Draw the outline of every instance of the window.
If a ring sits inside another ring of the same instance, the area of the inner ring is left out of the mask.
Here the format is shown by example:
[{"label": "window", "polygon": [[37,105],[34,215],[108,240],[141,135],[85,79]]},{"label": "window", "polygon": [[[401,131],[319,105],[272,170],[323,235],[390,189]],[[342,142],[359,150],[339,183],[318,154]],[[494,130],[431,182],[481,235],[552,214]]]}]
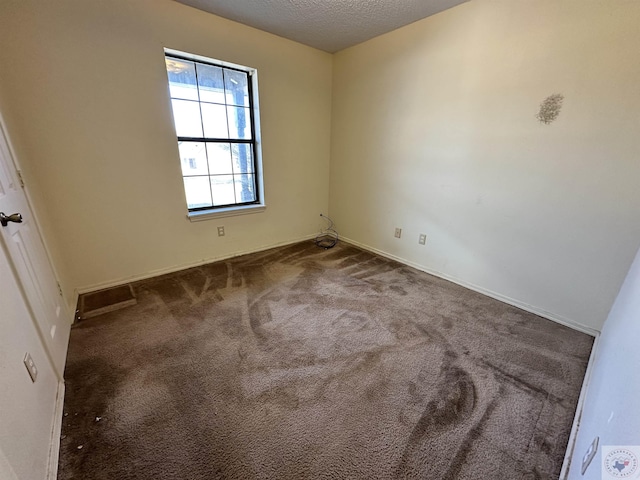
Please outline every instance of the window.
[{"label": "window", "polygon": [[167,50],[165,56],[173,114],[176,131],[187,205],[190,216],[211,212],[229,212],[263,205],[261,199],[260,156],[257,139],[257,109],[253,91],[256,87],[255,70],[248,68]]}]

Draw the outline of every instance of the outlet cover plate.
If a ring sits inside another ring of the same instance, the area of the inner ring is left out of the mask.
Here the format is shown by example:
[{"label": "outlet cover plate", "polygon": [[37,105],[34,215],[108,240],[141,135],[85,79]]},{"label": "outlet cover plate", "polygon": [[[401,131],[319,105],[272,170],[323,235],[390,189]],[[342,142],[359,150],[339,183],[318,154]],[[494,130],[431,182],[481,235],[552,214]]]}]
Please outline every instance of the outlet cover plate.
[{"label": "outlet cover plate", "polygon": [[425,245],[426,243],[426,234],[420,234],[419,237],[419,244],[421,245]]},{"label": "outlet cover plate", "polygon": [[597,453],[599,441],[599,437],[595,437],[584,456],[583,456],[581,472],[583,476],[588,467]]},{"label": "outlet cover plate", "polygon": [[401,234],[402,230],[401,228],[395,228],[395,235],[394,233],[395,238],[401,238]]},{"label": "outlet cover plate", "polygon": [[37,368],[29,352],[28,354],[28,351],[25,355],[23,362],[32,380],[32,382],[35,382],[37,378],[38,372]]},{"label": "outlet cover plate", "polygon": [[217,228],[218,236],[225,236],[225,227],[223,226],[218,226]]}]

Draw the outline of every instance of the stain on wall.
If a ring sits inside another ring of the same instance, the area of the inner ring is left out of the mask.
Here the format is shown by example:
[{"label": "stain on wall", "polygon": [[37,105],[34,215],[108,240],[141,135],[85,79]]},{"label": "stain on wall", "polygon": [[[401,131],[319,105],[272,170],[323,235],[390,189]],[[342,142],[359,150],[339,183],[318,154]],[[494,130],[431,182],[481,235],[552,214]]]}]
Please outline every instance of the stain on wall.
[{"label": "stain on wall", "polygon": [[545,124],[549,124],[556,120],[561,110],[564,98],[563,94],[552,94],[545,99],[540,105],[540,109],[536,117],[541,123]]}]

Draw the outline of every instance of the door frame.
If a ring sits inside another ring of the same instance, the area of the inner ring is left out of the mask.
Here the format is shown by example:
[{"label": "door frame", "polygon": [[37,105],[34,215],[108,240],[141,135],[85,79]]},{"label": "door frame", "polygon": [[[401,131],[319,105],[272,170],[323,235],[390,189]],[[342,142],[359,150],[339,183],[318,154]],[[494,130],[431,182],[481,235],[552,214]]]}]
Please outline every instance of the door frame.
[{"label": "door frame", "polygon": [[[43,248],[44,260],[51,272],[56,283],[55,287],[61,296],[59,304],[61,310],[59,318],[64,322],[68,322],[69,326],[73,325],[75,316],[70,313],[75,309],[68,303],[61,286],[59,273],[52,259],[51,250],[43,233],[40,221],[27,185],[24,181],[23,174],[4,119],[3,114],[0,110],[0,148],[5,148],[8,155],[6,165],[8,169],[7,174],[17,181],[22,190],[30,218],[31,227]],[[5,249],[20,288],[26,300],[27,306],[32,316],[32,320],[37,324],[36,311],[32,304],[38,301],[30,297],[15,266],[16,260],[9,246],[5,244]],[[48,343],[43,337],[41,339],[46,353],[59,380],[63,380],[63,371],[58,372],[53,352],[49,348]],[[38,328],[41,336],[46,334]]]},{"label": "door frame", "polygon": [[[54,413],[50,435],[47,465],[47,480],[56,480],[57,476],[65,393],[64,371],[58,371],[53,354],[45,340],[41,337],[45,334],[41,331],[35,316],[36,312],[32,304],[35,300],[30,298],[19,275],[15,265],[16,261],[6,243],[4,236],[0,235],[0,249],[4,250],[14,280],[22,296],[29,315],[28,322],[32,323],[38,333],[39,343],[53,372],[57,385]],[[60,284],[58,272],[52,259],[51,251],[42,232],[38,216],[28,189],[23,181],[22,172],[2,113],[0,110],[0,148],[5,148],[8,153],[6,165],[8,173],[14,180],[18,180],[31,218],[31,226],[43,247],[44,259],[50,269],[60,294],[60,320],[72,326],[74,317],[70,314],[71,310]],[[15,472],[4,453],[0,449],[0,473],[9,475],[10,479],[17,479]]]}]

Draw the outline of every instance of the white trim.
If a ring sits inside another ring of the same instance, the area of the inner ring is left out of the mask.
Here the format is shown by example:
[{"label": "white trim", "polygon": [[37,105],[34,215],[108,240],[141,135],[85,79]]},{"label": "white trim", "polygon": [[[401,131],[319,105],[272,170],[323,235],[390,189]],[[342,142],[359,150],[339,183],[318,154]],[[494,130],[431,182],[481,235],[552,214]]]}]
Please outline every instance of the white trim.
[{"label": "white trim", "polygon": [[130,276],[77,288],[74,294],[79,295],[138,281],[203,265],[236,257],[249,254],[256,253],[283,246],[290,245],[304,241],[311,240],[315,238],[317,234],[308,235],[295,239],[268,245],[264,245],[250,250],[239,251],[224,255],[206,258],[198,261],[173,266],[150,271],[146,273]]},{"label": "white trim", "polygon": [[62,424],[63,412],[64,406],[65,386],[64,381],[59,381],[54,412],[54,416],[51,434],[50,446],[47,470],[47,480],[56,480],[57,475],[60,447]]},{"label": "white trim", "polygon": [[172,55],[177,56],[196,61],[205,63],[209,63],[214,62],[222,66],[247,72],[250,76],[254,74],[258,71],[255,68],[233,63],[210,57],[204,56],[170,48],[164,47],[165,55]]},{"label": "white trim", "polygon": [[[567,318],[478,286],[440,272],[431,269],[348,238],[341,237],[341,241],[412,267],[424,272],[446,280],[521,309],[597,338],[600,332],[590,327],[586,326]],[[205,258],[199,261],[182,264],[150,271],[146,273],[124,277],[110,281],[75,288],[74,297],[77,302],[78,295],[142,280],[190,268],[247,254],[254,253],[282,246],[289,245],[303,241],[314,239],[317,234],[313,234],[274,244],[261,246],[254,249],[234,252],[230,254]]]},{"label": "white trim", "polygon": [[600,334],[597,334],[594,341],[593,346],[587,367],[576,409],[576,414],[575,414],[569,439],[559,478],[561,480],[565,480],[568,476],[569,471],[576,443],[587,393],[598,354],[598,350]]},{"label": "white trim", "polygon": [[266,208],[265,204],[255,204],[257,205],[240,206],[217,209],[218,210],[209,210],[189,212],[186,217],[192,222],[198,222],[218,218],[242,215],[265,212]]},{"label": "white trim", "polygon": [[[254,153],[255,174],[259,203],[254,205],[242,206],[233,206],[226,208],[206,210],[199,212],[189,212],[186,217],[192,222],[246,214],[257,213],[264,211],[266,206],[264,183],[264,173],[262,161],[262,143],[259,99],[258,76],[257,69],[250,67],[191,53],[164,47],[164,56],[172,55],[199,62],[218,65],[246,72],[251,83],[251,104],[253,116],[252,120],[254,137],[253,142],[255,146]],[[169,99],[171,104],[171,95]]]},{"label": "white trim", "polygon": [[439,272],[397,256],[382,251],[375,248],[341,236],[342,241],[379,255],[399,262],[435,276],[446,280],[495,299],[508,304],[576,330],[594,337],[599,336],[599,331],[575,321],[509,297],[473,284],[449,275]]}]

